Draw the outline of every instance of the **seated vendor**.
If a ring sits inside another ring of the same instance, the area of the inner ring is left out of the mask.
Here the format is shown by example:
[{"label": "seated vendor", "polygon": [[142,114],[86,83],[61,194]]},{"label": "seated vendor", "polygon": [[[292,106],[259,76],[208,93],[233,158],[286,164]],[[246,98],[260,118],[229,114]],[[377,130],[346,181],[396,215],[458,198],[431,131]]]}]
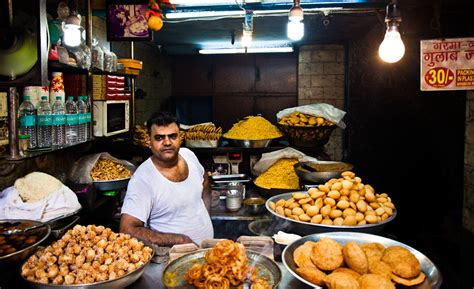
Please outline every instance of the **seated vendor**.
[{"label": "seated vendor", "polygon": [[154,113],[147,122],[147,126],[152,156],[139,166],[129,182],[121,213],[120,232],[144,239],[161,246],[171,246],[175,244],[192,243],[200,244],[203,239],[212,239],[214,233],[209,213],[211,197],[208,176],[204,169],[193,152],[186,148],[180,148],[179,124],[175,116],[166,112]]}]

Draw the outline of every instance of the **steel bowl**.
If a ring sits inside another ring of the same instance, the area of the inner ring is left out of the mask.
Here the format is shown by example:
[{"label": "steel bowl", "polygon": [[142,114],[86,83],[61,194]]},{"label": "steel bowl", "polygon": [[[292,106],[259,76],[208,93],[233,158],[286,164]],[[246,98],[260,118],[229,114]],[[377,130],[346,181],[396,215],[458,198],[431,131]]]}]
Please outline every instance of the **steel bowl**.
[{"label": "steel bowl", "polygon": [[[26,279],[22,276],[23,280],[28,283],[29,287],[33,288],[44,289],[62,289],[66,288],[71,289],[99,289],[120,288],[124,288],[128,286],[133,283],[142,276],[146,268],[153,258],[155,251],[153,246],[147,241],[137,238],[139,240],[145,243],[146,246],[150,247],[153,251],[149,260],[141,267],[120,277],[115,279],[98,282],[87,284],[60,285],[49,284],[45,284],[37,282],[30,281]],[[20,276],[21,274],[21,268],[20,270]]]},{"label": "steel bowl", "polygon": [[298,189],[290,189],[270,188],[264,188],[257,185],[256,186],[255,182],[253,183],[258,194],[264,198],[267,199],[277,195],[279,195],[290,192],[295,192],[300,190]]},{"label": "steel bowl", "polygon": [[235,146],[239,147],[248,148],[261,148],[268,147],[273,140],[276,140],[280,138],[280,137],[276,138],[269,139],[251,140],[243,140],[228,138],[224,138],[226,139],[232,144]]},{"label": "steel bowl", "polygon": [[[287,200],[292,197],[292,193],[284,193],[286,194],[277,195],[272,197],[267,200],[266,204],[266,208],[272,215],[275,221],[280,223],[287,224],[290,232],[304,236],[316,233],[331,232],[337,231],[354,232],[369,233],[376,234],[380,232],[384,227],[396,217],[397,213],[396,209],[393,210],[393,214],[385,220],[375,224],[358,225],[350,226],[344,225],[344,226],[320,224],[316,224],[308,222],[298,221],[278,214],[269,207],[269,203],[272,202],[276,203],[278,200],[282,199]],[[307,193],[305,190],[303,193]]]},{"label": "steel bowl", "polygon": [[[309,182],[318,183],[324,183],[329,180],[333,178],[339,178],[343,171],[351,170],[353,167],[353,165],[348,163],[332,161],[319,161],[317,162],[299,162],[294,165],[294,169],[299,178]],[[336,169],[332,171],[320,171],[319,167],[328,166],[329,170],[331,165]]]},{"label": "steel bowl", "polygon": [[336,125],[328,126],[311,126],[313,127],[283,125],[279,123],[277,125],[280,131],[284,133],[290,145],[304,147],[321,147],[325,145],[329,140],[332,133],[337,126]]},{"label": "steel bowl", "polygon": [[[164,268],[162,280],[163,285],[167,288],[173,288],[190,289],[195,288],[193,285],[189,284],[184,280],[184,276],[191,266],[195,264],[201,264],[205,262],[205,254],[208,249],[202,249],[182,256],[172,261]],[[277,288],[281,280],[282,276],[281,270],[275,262],[267,257],[247,249],[246,253],[248,260],[248,264],[251,266],[255,266],[257,270],[257,274],[259,278],[266,278],[270,285],[270,288]],[[229,288],[237,288],[237,286],[232,286]]]},{"label": "steel bowl", "polygon": [[263,213],[265,210],[265,202],[266,200],[260,197],[250,197],[243,200],[243,203],[248,212],[255,215]]},{"label": "steel bowl", "polygon": [[121,179],[106,181],[94,181],[93,183],[96,189],[100,190],[101,191],[106,191],[117,190],[126,189],[129,181],[130,181],[130,178],[123,178],[125,179]]},{"label": "steel bowl", "polygon": [[316,242],[323,237],[328,237],[342,244],[352,241],[362,244],[363,243],[369,243],[378,242],[386,247],[391,246],[403,246],[416,256],[420,263],[421,270],[427,276],[424,282],[418,285],[409,287],[412,289],[425,289],[429,288],[434,289],[439,289],[442,283],[442,277],[441,273],[435,264],[427,257],[415,249],[403,243],[387,238],[371,234],[348,232],[334,232],[329,233],[313,234],[297,240],[290,244],[283,250],[282,257],[282,261],[287,270],[296,278],[302,282],[314,288],[323,288],[304,279],[295,272],[297,267],[293,259],[293,254],[296,248],[308,241]]},{"label": "steel bowl", "polygon": [[[51,232],[51,228],[48,224],[44,224],[46,225],[42,227],[29,232],[37,232],[39,235],[37,242],[22,249],[7,255],[0,256],[0,269],[9,267],[10,266],[18,264],[32,254],[43,241],[47,239]],[[42,224],[42,222],[31,220],[9,219],[0,220],[0,225],[6,223],[14,223],[18,222],[27,225],[33,225]]]}]

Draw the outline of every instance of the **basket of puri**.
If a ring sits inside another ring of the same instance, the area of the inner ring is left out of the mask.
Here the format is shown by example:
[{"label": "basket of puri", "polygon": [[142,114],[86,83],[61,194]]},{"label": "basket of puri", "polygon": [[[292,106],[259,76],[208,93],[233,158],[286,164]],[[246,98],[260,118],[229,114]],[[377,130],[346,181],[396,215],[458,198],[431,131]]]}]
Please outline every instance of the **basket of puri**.
[{"label": "basket of puri", "polygon": [[396,217],[397,211],[388,194],[384,193],[376,193],[372,186],[368,184],[363,184],[361,178],[350,171],[342,172],[341,178],[334,178],[323,184],[305,191],[287,193],[271,197],[266,203],[266,208],[272,215],[275,221],[287,224],[290,231],[302,235],[307,235],[320,232],[347,231],[369,233],[378,233],[390,222]]},{"label": "basket of puri", "polygon": [[242,288],[242,286],[249,288],[268,289],[277,287],[281,279],[281,272],[277,264],[272,260],[265,256],[246,249],[242,244],[236,243],[230,240],[220,240],[213,248],[198,250],[180,257],[169,263],[164,269],[162,281],[166,288]]},{"label": "basket of puri", "polygon": [[105,288],[124,288],[137,280],[144,272],[145,268],[149,263],[154,254],[153,249],[148,242],[136,239],[127,234],[115,233],[108,227],[91,225],[85,226],[77,225],[72,229],[68,230],[61,238],[45,248],[38,251],[24,262],[21,268],[21,275],[31,288],[37,288]]},{"label": "basket of puri", "polygon": [[317,147],[324,146],[329,140],[332,133],[336,127],[335,124],[323,118],[297,112],[295,112],[278,120],[278,127],[286,136],[290,145],[305,147]]},{"label": "basket of puri", "polygon": [[247,148],[261,148],[269,146],[271,142],[283,136],[276,126],[261,116],[248,116],[234,124],[232,128],[222,136],[230,141],[229,142],[237,146]]}]

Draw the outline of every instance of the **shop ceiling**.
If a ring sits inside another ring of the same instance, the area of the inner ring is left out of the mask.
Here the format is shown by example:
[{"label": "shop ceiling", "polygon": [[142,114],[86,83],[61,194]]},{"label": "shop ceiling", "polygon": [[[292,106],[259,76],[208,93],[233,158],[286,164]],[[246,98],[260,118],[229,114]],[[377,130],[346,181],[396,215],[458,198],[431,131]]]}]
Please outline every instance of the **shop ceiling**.
[{"label": "shop ceiling", "polygon": [[[385,10],[388,0],[301,0],[300,4],[304,11],[305,36],[302,40],[295,42],[290,41],[287,36],[288,12],[293,5],[293,1],[269,0],[237,0],[233,1],[219,0],[186,1],[192,4],[183,4],[182,0],[170,1],[176,3],[176,12],[164,6],[163,13],[173,16],[194,13],[210,12],[219,16],[198,17],[193,16],[176,19],[166,16],[162,30],[153,33],[153,39],[150,43],[165,53],[170,54],[197,54],[199,49],[208,48],[240,48],[240,40],[245,17],[244,11],[253,11],[253,37],[255,46],[292,46],[296,48],[301,45],[312,43],[334,43],[346,41],[354,37],[359,37],[367,28],[374,24],[380,26],[382,40],[385,28],[384,22]],[[398,5],[402,8],[441,3],[442,0],[435,1],[427,0],[400,0]],[[468,2],[473,0],[453,0],[450,2]],[[100,7],[102,1],[96,1],[100,4],[94,3],[94,8]],[[235,13],[239,15],[225,15]]]}]

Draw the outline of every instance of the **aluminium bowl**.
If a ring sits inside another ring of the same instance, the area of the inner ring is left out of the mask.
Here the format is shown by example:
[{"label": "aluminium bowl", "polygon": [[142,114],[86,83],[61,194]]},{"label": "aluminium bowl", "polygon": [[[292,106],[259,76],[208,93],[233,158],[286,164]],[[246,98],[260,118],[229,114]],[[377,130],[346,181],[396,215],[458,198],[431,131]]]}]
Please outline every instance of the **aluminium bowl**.
[{"label": "aluminium bowl", "polygon": [[270,198],[274,196],[279,195],[286,193],[299,191],[301,189],[291,189],[271,188],[266,188],[258,186],[254,181],[253,184],[255,187],[258,194],[262,197],[266,199]]},{"label": "aluminium bowl", "polygon": [[[299,178],[306,181],[314,183],[321,184],[326,182],[333,178],[337,178],[341,177],[341,173],[344,171],[353,169],[353,165],[348,163],[332,161],[320,161],[316,162],[299,162],[294,165],[294,169]],[[328,166],[329,169],[331,166],[336,167],[337,170],[329,171],[323,171],[317,170],[312,166],[317,165],[321,167]],[[312,167],[315,171],[308,170]]]},{"label": "aluminium bowl", "polygon": [[328,237],[342,244],[352,241],[360,244],[378,242],[386,247],[391,246],[400,246],[404,247],[414,254],[419,261],[421,270],[426,276],[425,281],[419,285],[407,287],[405,288],[416,289],[439,289],[442,283],[442,276],[436,265],[427,257],[415,249],[403,243],[387,238],[370,234],[350,232],[333,232],[329,233],[313,234],[297,240],[290,244],[283,250],[282,257],[282,261],[286,269],[296,278],[302,282],[312,287],[321,289],[322,287],[316,285],[304,279],[295,272],[297,267],[293,259],[293,254],[296,248],[308,241],[316,242],[323,237]]},{"label": "aluminium bowl", "polygon": [[[33,244],[26,247],[22,249],[7,255],[0,256],[0,269],[6,268],[9,266],[15,265],[19,263],[28,257],[35,252],[37,248],[43,241],[47,239],[51,232],[51,227],[47,224],[40,228],[33,230],[36,231],[42,231],[37,241]],[[14,223],[18,222],[23,223],[27,223],[33,225],[41,224],[42,222],[32,220],[18,219],[0,219],[0,225],[4,223]]]},{"label": "aluminium bowl", "polygon": [[265,204],[266,200],[260,197],[248,197],[243,200],[243,203],[248,212],[255,215],[262,214],[264,211],[265,213]]},{"label": "aluminium bowl", "polygon": [[252,140],[242,140],[238,139],[226,138],[229,142],[235,146],[239,147],[248,148],[264,148],[269,146],[272,141],[281,138],[279,137],[275,138],[266,139]]},{"label": "aluminium bowl", "polygon": [[[352,226],[344,225],[335,225],[317,224],[308,222],[298,221],[278,214],[269,207],[269,203],[272,202],[276,203],[278,200],[282,199],[287,200],[292,197],[292,193],[286,193],[284,194],[277,195],[268,199],[266,203],[266,209],[271,213],[275,220],[275,221],[283,224],[287,224],[288,229],[290,232],[304,236],[316,233],[331,232],[337,231],[354,232],[369,233],[376,234],[380,232],[384,227],[396,217],[397,213],[396,209],[393,210],[393,214],[387,219],[375,224],[356,225]],[[305,190],[303,193],[307,193]]]}]

